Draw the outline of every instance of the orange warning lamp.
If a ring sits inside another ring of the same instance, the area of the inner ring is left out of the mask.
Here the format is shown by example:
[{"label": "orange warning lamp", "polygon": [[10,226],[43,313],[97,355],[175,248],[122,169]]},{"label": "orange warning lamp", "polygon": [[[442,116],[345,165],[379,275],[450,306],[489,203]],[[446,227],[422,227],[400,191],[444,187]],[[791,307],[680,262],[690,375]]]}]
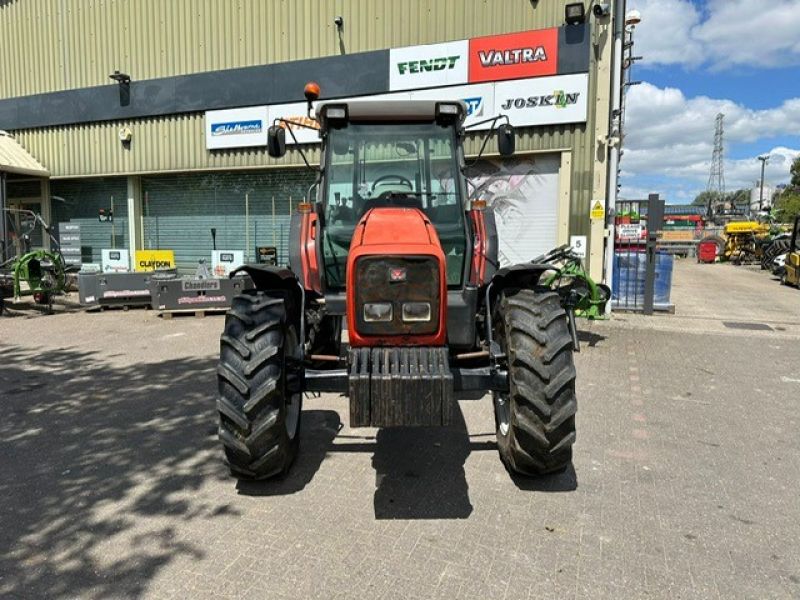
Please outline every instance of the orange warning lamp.
[{"label": "orange warning lamp", "polygon": [[304,93],[305,97],[309,103],[317,100],[320,96],[321,91],[319,85],[315,82],[311,81],[306,84],[304,89]]}]

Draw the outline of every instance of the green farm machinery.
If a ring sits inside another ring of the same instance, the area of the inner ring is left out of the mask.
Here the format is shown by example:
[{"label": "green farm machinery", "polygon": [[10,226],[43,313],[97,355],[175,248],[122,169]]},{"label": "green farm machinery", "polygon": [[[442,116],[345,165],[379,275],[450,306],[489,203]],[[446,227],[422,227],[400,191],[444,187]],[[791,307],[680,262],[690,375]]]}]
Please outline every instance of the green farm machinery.
[{"label": "green farm machinery", "polygon": [[[66,266],[57,241],[52,235],[50,228],[40,215],[28,210],[6,208],[5,213],[20,213],[27,217],[26,222],[30,223],[30,228],[24,232],[15,232],[16,242],[7,242],[3,256],[14,255],[10,258],[4,259],[0,266],[0,315],[4,312],[5,298],[12,298],[16,301],[23,297],[32,297],[37,304],[45,306],[49,312],[51,310],[53,297],[64,292],[66,284]],[[31,249],[30,234],[39,224],[50,237],[54,251],[39,249]],[[12,251],[16,245],[16,252]]]}]

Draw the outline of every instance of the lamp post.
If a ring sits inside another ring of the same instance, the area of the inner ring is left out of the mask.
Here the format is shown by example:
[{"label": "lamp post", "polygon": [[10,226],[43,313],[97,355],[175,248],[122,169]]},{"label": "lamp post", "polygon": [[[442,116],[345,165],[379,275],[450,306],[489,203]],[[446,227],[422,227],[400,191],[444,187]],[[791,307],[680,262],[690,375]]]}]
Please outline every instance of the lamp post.
[{"label": "lamp post", "polygon": [[761,161],[761,170],[760,185],[759,208],[759,212],[763,212],[763,200],[764,184],[765,166],[769,160],[770,156],[768,155],[762,155],[757,157],[757,160]]},{"label": "lamp post", "polygon": [[[619,163],[624,136],[624,95],[630,81],[630,76],[625,76],[624,72],[629,70],[632,63],[632,38],[628,39],[633,29],[641,20],[641,14],[634,10],[625,13],[626,0],[615,0],[613,7],[613,33],[611,113],[609,122],[608,151],[609,156],[608,165],[606,224],[607,230],[604,280],[609,287],[613,287],[613,270],[615,227],[615,216],[619,184]],[[606,310],[610,312],[610,302]]]}]

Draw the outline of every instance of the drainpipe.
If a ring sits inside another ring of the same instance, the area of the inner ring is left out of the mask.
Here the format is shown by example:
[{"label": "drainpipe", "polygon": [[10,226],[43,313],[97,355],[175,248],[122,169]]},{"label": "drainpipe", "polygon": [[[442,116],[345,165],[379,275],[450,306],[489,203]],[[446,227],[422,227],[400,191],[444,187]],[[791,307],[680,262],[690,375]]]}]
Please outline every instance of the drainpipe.
[{"label": "drainpipe", "polygon": [[2,240],[0,243],[0,263],[6,262],[6,250],[8,243],[8,229],[7,224],[8,216],[6,212],[6,173],[0,171],[0,220],[2,224],[0,227],[0,234],[2,234]]},{"label": "drainpipe", "polygon": [[[609,125],[609,138],[616,137],[616,143],[608,145],[608,181],[606,214],[607,224],[605,279],[606,284],[612,289],[613,281],[614,239],[615,235],[614,218],[617,196],[619,155],[622,142],[621,119],[621,105],[623,50],[626,4],[626,0],[615,0],[613,9],[614,25],[614,34],[612,56],[611,106]],[[610,312],[611,301],[607,305],[607,312]]]}]

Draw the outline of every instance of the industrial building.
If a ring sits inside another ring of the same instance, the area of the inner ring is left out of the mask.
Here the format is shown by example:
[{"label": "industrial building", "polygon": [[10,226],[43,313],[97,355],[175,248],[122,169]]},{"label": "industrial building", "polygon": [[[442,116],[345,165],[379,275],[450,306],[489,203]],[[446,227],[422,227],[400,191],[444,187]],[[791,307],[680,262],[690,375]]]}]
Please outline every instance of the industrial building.
[{"label": "industrial building", "polygon": [[[279,262],[285,262],[288,219],[293,206],[304,197],[315,176],[294,149],[278,161],[266,153],[266,128],[276,117],[304,117],[303,86],[310,79],[320,84],[323,99],[374,97],[461,99],[468,104],[470,125],[505,112],[517,131],[516,155],[501,161],[492,142],[482,160],[470,167],[474,194],[488,201],[500,226],[504,262],[520,262],[568,241],[586,248],[591,276],[603,277],[609,199],[617,187],[608,160],[618,142],[612,134],[614,75],[614,15],[607,5],[556,0],[450,0],[432,3],[426,0],[225,0],[203,3],[192,0],[20,1],[0,2],[0,131],[0,174],[5,205],[39,211],[57,234],[61,223],[80,224],[79,262],[100,263],[103,249],[128,249],[131,262],[139,249],[171,249],[182,272],[193,271],[200,259],[210,259],[213,248],[242,252],[246,261],[256,261],[259,249],[274,248]],[[312,165],[318,158],[314,131],[296,130]],[[486,132],[479,126],[468,133],[467,154],[475,157]],[[37,229],[31,243],[46,246],[49,238]]]}]

